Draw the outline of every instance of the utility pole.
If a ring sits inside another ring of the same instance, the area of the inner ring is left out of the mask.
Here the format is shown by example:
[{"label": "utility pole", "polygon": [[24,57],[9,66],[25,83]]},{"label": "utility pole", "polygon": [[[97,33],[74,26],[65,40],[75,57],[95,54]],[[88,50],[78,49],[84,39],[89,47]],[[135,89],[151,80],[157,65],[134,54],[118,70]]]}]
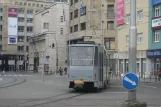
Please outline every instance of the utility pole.
[{"label": "utility pole", "polygon": [[[130,19],[130,27],[129,31],[130,35],[129,40],[129,71],[132,73],[134,73],[129,75],[133,75],[136,74],[136,59],[137,49],[136,51],[137,47],[137,35],[136,20],[136,0],[130,0],[130,14],[131,12]],[[134,90],[130,90],[129,88],[128,95],[128,100],[125,101],[120,103],[121,104],[120,107],[145,107],[148,105],[144,102],[141,102],[137,101],[136,96],[136,87]],[[127,81],[124,78],[126,77],[127,79],[127,76],[130,74],[126,75],[123,78],[123,84],[127,86],[124,81]],[[128,78],[130,79],[131,79],[133,78]]]},{"label": "utility pole", "polygon": [[[136,0],[131,0],[130,3],[130,7],[131,5],[130,10],[131,8],[130,13],[131,13],[130,18],[130,25],[129,34],[130,32],[129,41],[129,63],[130,61],[129,66],[129,71],[136,74],[136,58],[137,50],[136,52],[137,43],[136,38],[137,40],[137,36],[136,21]],[[134,91],[129,91],[128,94],[128,100],[132,100],[136,101],[136,90],[132,90]]]}]

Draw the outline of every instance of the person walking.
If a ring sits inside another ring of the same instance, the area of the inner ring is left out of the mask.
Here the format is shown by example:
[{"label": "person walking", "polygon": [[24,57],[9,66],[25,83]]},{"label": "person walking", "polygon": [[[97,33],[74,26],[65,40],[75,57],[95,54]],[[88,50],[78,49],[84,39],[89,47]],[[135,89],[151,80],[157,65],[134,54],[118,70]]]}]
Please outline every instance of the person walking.
[{"label": "person walking", "polygon": [[61,67],[59,68],[60,76],[62,76],[63,70],[63,68]]}]

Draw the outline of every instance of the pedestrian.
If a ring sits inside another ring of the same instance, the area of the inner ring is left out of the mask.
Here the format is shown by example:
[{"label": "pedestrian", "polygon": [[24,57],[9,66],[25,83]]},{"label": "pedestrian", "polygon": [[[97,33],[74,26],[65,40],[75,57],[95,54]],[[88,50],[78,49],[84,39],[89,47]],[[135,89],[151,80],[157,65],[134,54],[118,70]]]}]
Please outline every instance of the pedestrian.
[{"label": "pedestrian", "polygon": [[61,76],[62,76],[63,70],[62,66],[61,68],[60,66],[59,71]]},{"label": "pedestrian", "polygon": [[161,68],[158,73],[158,79],[160,82],[161,76]]},{"label": "pedestrian", "polygon": [[67,73],[67,68],[65,66],[64,70],[66,76]]}]

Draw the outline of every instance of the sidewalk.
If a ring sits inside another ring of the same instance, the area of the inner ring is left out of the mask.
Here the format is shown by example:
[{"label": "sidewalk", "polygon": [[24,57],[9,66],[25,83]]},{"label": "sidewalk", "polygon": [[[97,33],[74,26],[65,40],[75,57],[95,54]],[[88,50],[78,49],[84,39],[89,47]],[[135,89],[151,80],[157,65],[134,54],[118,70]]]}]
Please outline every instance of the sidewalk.
[{"label": "sidewalk", "polygon": [[[150,83],[154,83],[161,82],[161,79],[159,82],[158,78],[157,78],[154,76],[150,78],[139,78],[140,80],[140,82]],[[122,77],[118,76],[114,76],[112,77],[111,75],[111,80],[118,80],[122,81]]]}]

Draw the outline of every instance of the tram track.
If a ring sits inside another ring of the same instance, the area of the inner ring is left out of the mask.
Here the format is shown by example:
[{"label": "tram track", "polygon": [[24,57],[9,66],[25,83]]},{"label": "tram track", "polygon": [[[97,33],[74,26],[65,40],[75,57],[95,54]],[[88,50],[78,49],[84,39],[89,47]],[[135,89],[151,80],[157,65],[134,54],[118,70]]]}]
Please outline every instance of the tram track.
[{"label": "tram track", "polygon": [[[27,79],[21,78],[22,79],[21,81],[19,77],[19,79],[17,78],[13,78],[13,81],[8,82],[6,83],[0,84],[0,89],[1,89],[5,88],[10,87],[21,84],[27,81],[25,80]],[[19,82],[19,80],[20,80],[20,81]]]},{"label": "tram track", "polygon": [[[60,102],[61,101],[70,99],[78,97],[87,94],[85,93],[75,93],[72,91],[73,92],[69,92],[61,94],[60,94],[53,96],[45,98],[37,99],[32,99],[34,100],[28,99],[25,100],[31,100],[29,101],[28,101],[20,103],[10,105],[6,106],[2,106],[5,107],[32,107],[44,105],[52,103]],[[73,94],[75,95],[72,95]]]}]

